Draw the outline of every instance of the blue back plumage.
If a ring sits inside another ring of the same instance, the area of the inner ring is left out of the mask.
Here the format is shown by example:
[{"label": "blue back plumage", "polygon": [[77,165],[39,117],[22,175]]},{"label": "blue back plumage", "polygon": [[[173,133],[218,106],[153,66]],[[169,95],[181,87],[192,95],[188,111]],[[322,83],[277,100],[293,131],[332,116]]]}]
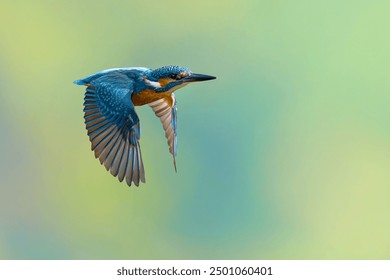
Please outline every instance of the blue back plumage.
[{"label": "blue back plumage", "polygon": [[113,73],[119,73],[127,75],[127,76],[135,81],[141,76],[149,73],[152,71],[148,68],[142,67],[129,67],[127,68],[113,68],[101,71],[79,80],[74,81],[74,84],[79,85],[85,85],[89,84],[94,80],[106,75]]},{"label": "blue back plumage", "polygon": [[91,81],[91,85],[98,91],[96,98],[97,103],[102,113],[108,121],[120,127],[121,127],[126,120],[127,116],[130,115],[132,121],[131,126],[139,122],[138,117],[131,114],[134,110],[134,106],[131,100],[131,90],[134,83],[131,79],[127,79],[125,75],[118,72],[112,72]]}]

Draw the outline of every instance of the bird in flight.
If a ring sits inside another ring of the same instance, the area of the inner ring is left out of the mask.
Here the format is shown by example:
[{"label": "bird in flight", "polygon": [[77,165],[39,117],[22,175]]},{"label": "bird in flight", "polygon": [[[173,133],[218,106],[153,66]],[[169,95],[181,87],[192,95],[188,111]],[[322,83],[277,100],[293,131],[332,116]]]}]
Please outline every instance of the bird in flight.
[{"label": "bird in flight", "polygon": [[174,92],[190,83],[215,79],[217,77],[192,73],[189,69],[178,66],[165,66],[154,70],[142,67],[119,68],[109,69],[98,72],[80,80],[76,80],[73,84],[87,86],[84,101],[84,119],[92,150],[107,170],[121,182],[125,179],[129,186],[133,183],[138,187],[140,181],[145,183],[145,174],[139,141],[141,132],[139,118],[135,111],[135,106],[149,105],[160,120],[164,128],[169,150],[173,157],[174,166],[176,171],[177,135],[177,104]]}]

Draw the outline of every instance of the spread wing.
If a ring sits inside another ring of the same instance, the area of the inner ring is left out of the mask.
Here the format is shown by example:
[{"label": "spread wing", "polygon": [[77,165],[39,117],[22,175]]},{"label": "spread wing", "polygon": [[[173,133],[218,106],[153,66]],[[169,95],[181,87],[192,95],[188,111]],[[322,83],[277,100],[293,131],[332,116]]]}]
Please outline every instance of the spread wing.
[{"label": "spread wing", "polygon": [[176,171],[176,161],[175,159],[177,151],[177,109],[175,97],[174,93],[172,93],[171,96],[163,98],[153,102],[149,103],[150,106],[154,112],[157,117],[159,117],[165,131],[165,134],[169,148],[170,153],[173,155],[174,166]]},{"label": "spread wing", "polygon": [[131,100],[131,96],[133,89],[133,82],[126,75],[118,73],[110,73],[91,81],[87,88],[84,100],[84,118],[89,138],[92,144],[91,148],[94,152],[96,158],[99,158],[101,164],[104,164],[105,168],[110,171],[113,176],[117,176],[121,183],[125,177],[129,187],[133,181],[137,187],[140,181],[145,182],[145,177],[139,141],[140,137],[140,123]]}]

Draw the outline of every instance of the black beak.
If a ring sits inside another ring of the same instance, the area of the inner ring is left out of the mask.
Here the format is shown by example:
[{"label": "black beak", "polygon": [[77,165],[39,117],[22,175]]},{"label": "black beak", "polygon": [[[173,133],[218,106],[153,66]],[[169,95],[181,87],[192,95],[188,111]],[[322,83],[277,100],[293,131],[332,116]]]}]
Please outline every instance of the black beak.
[{"label": "black beak", "polygon": [[200,74],[198,74],[192,73],[191,75],[184,78],[183,81],[188,82],[195,82],[211,80],[216,79],[216,77],[208,75]]}]

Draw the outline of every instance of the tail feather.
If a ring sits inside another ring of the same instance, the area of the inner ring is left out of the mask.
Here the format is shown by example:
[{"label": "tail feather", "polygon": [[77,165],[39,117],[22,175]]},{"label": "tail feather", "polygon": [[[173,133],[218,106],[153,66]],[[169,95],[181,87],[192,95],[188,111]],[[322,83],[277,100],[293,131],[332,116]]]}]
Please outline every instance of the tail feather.
[{"label": "tail feather", "polygon": [[73,82],[74,84],[79,85],[87,85],[87,83],[83,80],[85,79],[79,79],[81,80],[77,80]]}]

